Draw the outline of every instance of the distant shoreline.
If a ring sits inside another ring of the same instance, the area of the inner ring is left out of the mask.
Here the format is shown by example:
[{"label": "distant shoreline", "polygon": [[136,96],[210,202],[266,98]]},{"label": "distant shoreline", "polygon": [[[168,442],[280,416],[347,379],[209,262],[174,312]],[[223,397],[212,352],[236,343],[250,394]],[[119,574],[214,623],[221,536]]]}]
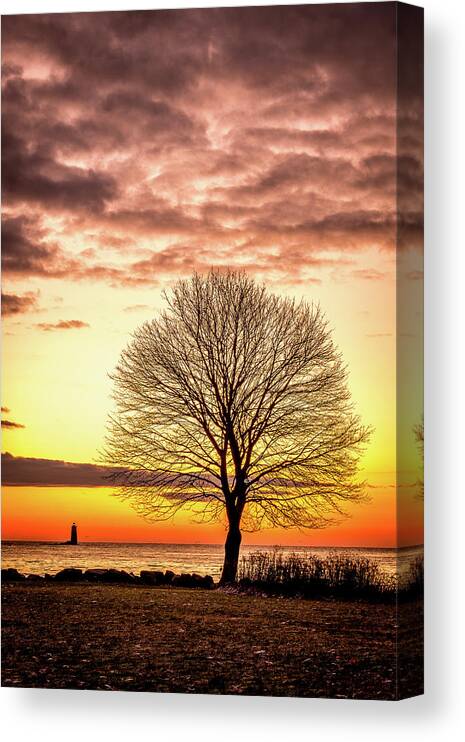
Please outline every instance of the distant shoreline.
[{"label": "distant shoreline", "polygon": [[[416,544],[400,546],[338,545],[286,544],[279,544],[271,543],[269,544],[243,544],[247,549],[254,548],[258,550],[270,550],[282,548],[299,550],[300,549],[335,549],[381,551],[398,551],[410,549],[419,549],[424,548],[424,544]],[[88,541],[80,540],[77,546],[85,546],[106,544],[111,545],[150,546],[198,547],[207,547],[224,548],[224,544],[220,543],[187,542],[157,541],[144,542],[134,541]],[[1,545],[27,544],[64,546],[71,545],[64,542],[53,540],[15,539],[1,539]]]}]

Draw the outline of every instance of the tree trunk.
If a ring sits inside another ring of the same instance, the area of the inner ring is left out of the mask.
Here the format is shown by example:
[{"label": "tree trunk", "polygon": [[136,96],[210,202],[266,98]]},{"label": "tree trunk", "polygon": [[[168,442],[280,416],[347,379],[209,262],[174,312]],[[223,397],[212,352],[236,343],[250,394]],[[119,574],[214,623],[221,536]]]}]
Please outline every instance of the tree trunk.
[{"label": "tree trunk", "polygon": [[240,546],[242,537],[239,524],[230,524],[225,544],[225,553],[223,569],[220,581],[220,585],[235,583],[236,579],[238,565]]}]

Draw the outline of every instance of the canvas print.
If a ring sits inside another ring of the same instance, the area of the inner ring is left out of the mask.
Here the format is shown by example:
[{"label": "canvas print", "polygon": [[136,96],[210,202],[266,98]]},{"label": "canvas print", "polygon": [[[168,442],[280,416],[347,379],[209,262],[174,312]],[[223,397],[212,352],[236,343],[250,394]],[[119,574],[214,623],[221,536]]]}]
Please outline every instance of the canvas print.
[{"label": "canvas print", "polygon": [[11,687],[398,700],[423,693],[423,222],[423,13],[419,7],[392,2],[229,8],[17,15],[2,18],[2,270],[3,355],[2,430],[2,684]]}]

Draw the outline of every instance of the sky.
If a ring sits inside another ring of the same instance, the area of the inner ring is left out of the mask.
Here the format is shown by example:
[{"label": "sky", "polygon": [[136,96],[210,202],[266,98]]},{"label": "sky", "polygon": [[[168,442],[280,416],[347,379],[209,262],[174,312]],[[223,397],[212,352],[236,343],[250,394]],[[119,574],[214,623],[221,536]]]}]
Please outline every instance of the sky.
[{"label": "sky", "polygon": [[[249,543],[293,543],[391,546],[422,541],[421,506],[417,493],[421,466],[412,428],[421,420],[422,287],[422,144],[419,126],[421,107],[415,74],[407,75],[401,112],[397,95],[396,3],[17,16],[3,17],[3,140],[2,297],[3,325],[3,538],[64,538],[71,520],[77,520],[85,540],[221,542],[224,526],[198,526],[181,514],[173,524],[148,524],[102,486],[97,462],[111,405],[109,375],[134,329],[163,308],[162,292],[178,279],[216,267],[241,267],[278,294],[320,302],[350,371],[349,384],[359,414],[375,431],[360,466],[372,502],[351,508],[345,521],[323,532],[270,531],[245,537]],[[395,284],[401,269],[405,304],[403,420],[396,412],[400,292]],[[396,206],[403,195],[406,213],[400,248]],[[400,469],[396,444],[401,426],[403,453]],[[403,512],[402,538],[398,538],[399,501]]]}]

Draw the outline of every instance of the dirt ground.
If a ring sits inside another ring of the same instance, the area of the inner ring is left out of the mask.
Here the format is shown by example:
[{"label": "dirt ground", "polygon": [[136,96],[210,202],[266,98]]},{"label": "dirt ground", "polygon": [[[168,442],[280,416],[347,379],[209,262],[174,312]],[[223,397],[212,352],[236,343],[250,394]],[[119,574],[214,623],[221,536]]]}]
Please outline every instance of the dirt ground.
[{"label": "dirt ground", "polygon": [[[418,628],[421,603],[403,605],[398,615],[395,606],[354,602],[314,601],[229,594],[217,591],[103,585],[5,584],[2,590],[2,686],[168,692],[380,699],[388,700],[422,693],[422,635]],[[396,627],[398,623],[400,664],[396,662]]]}]

